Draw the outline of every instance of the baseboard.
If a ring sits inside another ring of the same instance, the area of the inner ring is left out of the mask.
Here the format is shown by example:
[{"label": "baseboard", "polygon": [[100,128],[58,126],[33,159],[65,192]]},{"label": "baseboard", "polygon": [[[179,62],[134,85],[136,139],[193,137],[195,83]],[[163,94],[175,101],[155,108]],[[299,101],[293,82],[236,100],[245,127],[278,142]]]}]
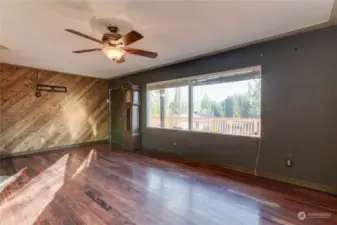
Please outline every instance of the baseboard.
[{"label": "baseboard", "polygon": [[100,141],[95,141],[82,143],[76,144],[71,145],[61,146],[50,148],[40,149],[27,152],[8,153],[2,154],[0,152],[0,158],[16,157],[25,156],[42,153],[53,151],[70,149],[75,148],[93,145],[100,144],[108,144],[108,140],[98,140]]},{"label": "baseboard", "polygon": [[314,183],[297,179],[284,177],[273,174],[265,173],[258,173],[257,176],[258,176],[279,181],[282,182],[292,184],[298,186],[316,190],[319,191],[335,195],[337,195],[337,188],[335,188],[328,186]]},{"label": "baseboard", "polygon": [[247,169],[242,167],[230,165],[216,165],[216,166],[230,170],[231,170],[247,174],[252,175],[256,176],[255,175],[255,174],[253,170]]},{"label": "baseboard", "polygon": [[[301,187],[307,188],[318,191],[335,195],[337,195],[337,188],[305,181],[292,178],[289,178],[273,174],[261,172],[257,171],[255,174],[255,171],[250,169],[244,168],[239,166],[229,165],[218,165],[207,162],[203,162],[199,161],[198,162],[198,163],[203,164],[207,166],[214,166],[222,168],[247,174],[259,177],[261,177],[286,183],[294,185]],[[196,163],[197,161],[198,160],[192,159],[171,153],[166,152],[162,152],[155,149],[148,149],[144,152],[145,151],[137,152],[135,153],[142,154],[146,153],[145,154],[150,156],[153,155],[158,155],[158,154],[162,156],[165,155],[168,157],[173,157],[177,159],[180,159],[182,163],[187,163],[192,162]]]},{"label": "baseboard", "polygon": [[221,165],[220,167],[227,169],[236,171],[248,174],[258,176],[256,177],[261,177],[278,181],[285,183],[292,184],[301,187],[312,189],[323,192],[335,195],[337,195],[337,188],[329,187],[331,186],[322,185],[306,181],[296,179],[292,178],[289,178],[273,174],[256,171],[258,172],[256,173],[252,170],[247,169],[236,166],[228,165]]}]

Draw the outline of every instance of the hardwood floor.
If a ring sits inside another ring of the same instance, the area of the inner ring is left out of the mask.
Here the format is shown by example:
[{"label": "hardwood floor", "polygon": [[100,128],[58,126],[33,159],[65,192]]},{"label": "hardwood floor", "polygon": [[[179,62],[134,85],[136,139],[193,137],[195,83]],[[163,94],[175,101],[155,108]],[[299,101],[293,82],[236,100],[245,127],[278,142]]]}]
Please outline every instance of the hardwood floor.
[{"label": "hardwood floor", "polygon": [[[74,149],[67,151],[57,151],[23,157],[0,160],[0,225],[62,224],[69,225],[79,224],[98,225],[102,224],[131,225],[211,225],[215,224],[224,225],[237,225],[245,224],[250,225],[279,224],[283,225],[302,224],[310,225],[315,224],[330,225],[337,224],[337,197],[283,183],[236,172],[216,169],[211,167],[184,164],[174,161],[146,157],[121,151],[111,151],[107,145],[98,145],[89,147]],[[297,214],[301,211],[308,213],[306,219],[300,221]]]}]

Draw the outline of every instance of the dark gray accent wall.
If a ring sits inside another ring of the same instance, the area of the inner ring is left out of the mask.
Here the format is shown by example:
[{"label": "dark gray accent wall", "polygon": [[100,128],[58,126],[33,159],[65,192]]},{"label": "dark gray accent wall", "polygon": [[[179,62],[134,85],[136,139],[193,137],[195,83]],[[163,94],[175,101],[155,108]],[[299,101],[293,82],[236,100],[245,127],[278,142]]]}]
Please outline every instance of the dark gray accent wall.
[{"label": "dark gray accent wall", "polygon": [[[260,145],[260,156],[257,171],[300,180],[337,188],[337,178],[335,174],[337,169],[337,26],[327,28],[280,39],[228,52],[144,72],[116,79],[110,81],[110,88],[127,81],[141,86],[141,123],[142,145],[143,150],[153,149],[220,165],[231,165],[254,170],[258,151]],[[262,65],[262,123],[263,135],[261,139],[181,131],[146,128],[146,83],[155,82],[241,68],[254,65]],[[293,168],[284,167],[286,157],[292,157],[294,164]],[[177,143],[176,147],[173,146],[173,141]]]}]

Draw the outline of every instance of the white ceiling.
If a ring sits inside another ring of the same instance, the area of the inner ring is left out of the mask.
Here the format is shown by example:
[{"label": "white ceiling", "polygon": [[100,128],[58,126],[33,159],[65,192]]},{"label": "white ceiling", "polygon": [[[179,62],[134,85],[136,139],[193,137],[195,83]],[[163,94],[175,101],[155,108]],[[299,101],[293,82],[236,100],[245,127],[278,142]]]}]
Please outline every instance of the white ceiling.
[{"label": "white ceiling", "polygon": [[[322,23],[329,20],[334,0],[276,0],[214,1],[210,2],[190,0],[180,1],[153,1],[79,0],[0,0],[0,44],[11,50],[0,50],[0,62],[16,64],[70,73],[103,78],[110,78],[175,62],[212,52],[270,37]],[[103,32],[102,27],[97,26],[98,21],[109,21],[120,27],[122,34],[134,29],[143,34],[144,38],[129,47],[159,52],[158,59],[152,59],[131,55],[126,55],[126,62],[122,64],[117,64],[108,60],[102,52],[95,52],[77,55],[70,53],[75,50],[100,47],[99,44],[65,32],[65,28],[74,29],[100,39]]]}]

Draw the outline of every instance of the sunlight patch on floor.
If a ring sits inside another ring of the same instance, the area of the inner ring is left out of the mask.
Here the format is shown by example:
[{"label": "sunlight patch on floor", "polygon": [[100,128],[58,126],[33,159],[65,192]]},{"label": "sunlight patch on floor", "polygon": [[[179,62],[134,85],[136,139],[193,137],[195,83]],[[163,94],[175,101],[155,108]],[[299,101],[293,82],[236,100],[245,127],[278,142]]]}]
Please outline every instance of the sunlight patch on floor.
[{"label": "sunlight patch on floor", "polygon": [[11,176],[0,176],[0,193],[9,185],[18,179],[27,168],[25,167],[15,174]]},{"label": "sunlight patch on floor", "polygon": [[33,225],[36,220],[39,216],[44,210],[47,205],[52,201],[56,192],[63,186],[66,167],[69,156],[69,154],[65,155],[52,165],[40,174],[32,179],[20,189],[13,193],[2,202],[0,206],[0,216],[2,224],[22,224]]},{"label": "sunlight patch on floor", "polygon": [[72,180],[79,174],[84,170],[82,169],[88,168],[90,165],[92,158],[95,153],[95,151],[96,150],[92,149],[86,158],[78,168],[71,178]]}]

